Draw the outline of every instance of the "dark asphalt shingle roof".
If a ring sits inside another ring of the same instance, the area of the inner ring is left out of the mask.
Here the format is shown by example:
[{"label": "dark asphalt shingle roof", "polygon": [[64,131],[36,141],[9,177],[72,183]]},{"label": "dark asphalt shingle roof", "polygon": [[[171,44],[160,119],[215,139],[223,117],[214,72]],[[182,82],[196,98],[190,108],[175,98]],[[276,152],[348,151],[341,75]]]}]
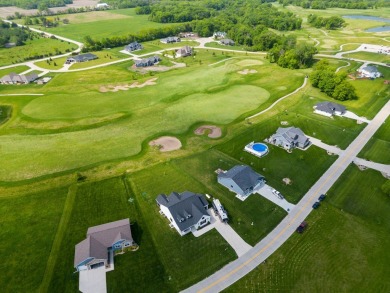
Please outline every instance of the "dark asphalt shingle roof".
[{"label": "dark asphalt shingle roof", "polygon": [[236,165],[225,173],[220,173],[217,177],[224,178],[229,178],[231,179],[244,191],[252,188],[258,184],[259,180],[264,179],[264,176],[255,172],[251,167],[244,165]]},{"label": "dark asphalt shingle roof", "polygon": [[336,103],[330,102],[321,102],[316,105],[316,109],[318,110],[332,114],[333,114],[334,111],[342,112],[343,114],[346,110],[346,107],[342,105]]}]

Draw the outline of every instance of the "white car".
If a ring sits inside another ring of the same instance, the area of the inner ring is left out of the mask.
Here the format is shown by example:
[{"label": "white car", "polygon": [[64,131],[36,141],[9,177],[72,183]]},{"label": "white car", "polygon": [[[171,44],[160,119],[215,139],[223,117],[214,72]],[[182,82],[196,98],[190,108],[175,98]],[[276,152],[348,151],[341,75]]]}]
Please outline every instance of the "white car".
[{"label": "white car", "polygon": [[274,189],[272,189],[272,193],[278,197],[280,199],[284,199],[284,198],[280,192]]}]

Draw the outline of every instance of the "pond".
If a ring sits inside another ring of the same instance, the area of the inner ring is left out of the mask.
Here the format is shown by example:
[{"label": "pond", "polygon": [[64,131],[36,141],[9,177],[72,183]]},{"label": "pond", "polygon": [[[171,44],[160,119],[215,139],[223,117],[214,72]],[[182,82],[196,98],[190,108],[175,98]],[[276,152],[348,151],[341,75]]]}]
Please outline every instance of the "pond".
[{"label": "pond", "polygon": [[[342,17],[344,18],[355,19],[359,19],[375,21],[381,22],[390,23],[390,19],[379,17],[363,15],[346,15]],[[390,25],[382,25],[384,26],[380,26],[372,28],[365,30],[365,32],[381,32],[390,31]]]}]

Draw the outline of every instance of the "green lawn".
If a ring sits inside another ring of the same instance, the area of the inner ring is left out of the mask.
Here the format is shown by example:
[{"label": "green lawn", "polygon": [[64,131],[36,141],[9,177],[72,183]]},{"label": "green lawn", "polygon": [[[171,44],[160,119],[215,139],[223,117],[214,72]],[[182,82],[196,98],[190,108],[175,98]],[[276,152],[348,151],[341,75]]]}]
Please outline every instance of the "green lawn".
[{"label": "green lawn", "polygon": [[213,42],[205,44],[205,47],[213,48],[217,48],[229,50],[238,50],[245,51],[244,46],[237,45],[231,46],[222,45],[220,44],[216,41],[217,42]]},{"label": "green lawn", "polygon": [[29,69],[29,67],[25,65],[19,65],[21,66],[17,66],[10,68],[0,70],[0,77],[4,77],[2,76],[12,73],[17,73],[19,74]]},{"label": "green lawn", "polygon": [[67,192],[67,188],[59,188],[45,191],[23,194],[16,196],[0,198],[0,237],[2,240],[0,246],[0,256],[2,260],[0,284],[3,292],[37,292],[44,276],[46,266],[59,221],[60,221]]},{"label": "green lawn", "polygon": [[379,163],[386,164],[390,164],[390,156],[389,152],[390,148],[390,122],[389,117],[382,126],[378,130],[361,151],[358,156],[365,159]]},{"label": "green lawn", "polygon": [[[195,41],[182,39],[182,41],[178,43],[165,44],[160,42],[160,40],[151,41],[142,43],[143,49],[132,52],[133,54],[137,55],[141,55],[161,50],[166,50],[166,54],[174,55],[170,53],[174,50],[171,48],[178,48],[188,45],[186,46],[194,47],[199,45],[199,43]],[[120,49],[123,50],[122,46]]]},{"label": "green lawn", "polygon": [[343,55],[343,57],[349,58],[353,58],[357,59],[366,60],[384,63],[390,63],[390,55],[378,53],[364,52],[355,52],[357,53],[352,53]]},{"label": "green lawn", "polygon": [[381,192],[379,186],[387,180],[378,172],[370,170],[361,172],[354,166],[350,166],[329,192],[327,197],[319,209],[310,214],[307,220],[309,227],[302,235],[294,233],[289,240],[266,261],[249,274],[227,289],[225,292],[332,292],[386,292],[390,290],[390,282],[387,277],[390,273],[390,256],[388,249],[390,242],[390,207],[388,203],[389,198]]},{"label": "green lawn", "polygon": [[204,193],[206,190],[204,186],[168,163],[159,165],[131,175],[130,180],[133,192],[145,221],[146,226],[149,228],[159,256],[162,263],[165,268],[166,277],[175,292],[185,288],[196,282],[201,280],[237,257],[234,251],[216,230],[212,230],[197,238],[190,234],[184,236],[180,236],[175,229],[169,228],[169,221],[160,214],[155,199],[161,193],[168,195],[173,191],[182,192],[187,190],[198,193]]}]

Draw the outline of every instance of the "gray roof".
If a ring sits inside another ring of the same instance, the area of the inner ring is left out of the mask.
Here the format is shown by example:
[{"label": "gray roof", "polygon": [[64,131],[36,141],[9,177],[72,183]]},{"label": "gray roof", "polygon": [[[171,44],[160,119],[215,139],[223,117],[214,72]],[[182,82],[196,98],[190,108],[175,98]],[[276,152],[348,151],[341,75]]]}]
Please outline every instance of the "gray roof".
[{"label": "gray roof", "polygon": [[168,197],[164,194],[160,194],[156,199],[157,203],[166,207],[167,207],[171,214],[173,219],[181,231],[182,231],[190,227],[199,222],[203,215],[209,215],[207,211],[208,203],[203,194],[196,194],[190,191],[186,191],[182,193],[172,192]]},{"label": "gray roof", "polygon": [[171,37],[164,38],[159,41],[164,42],[168,42],[166,43],[174,42],[178,42],[180,41],[180,37],[173,36]]},{"label": "gray roof", "polygon": [[99,259],[106,259],[108,254],[107,253],[107,249],[113,245],[116,242],[120,240],[127,240],[131,242],[133,241],[130,228],[130,223],[129,219],[123,219],[118,221],[108,223],[98,226],[90,227],[87,232],[87,238],[76,245],[75,250],[74,266],[76,267],[77,265],[86,259],[91,257]]},{"label": "gray roof", "polygon": [[38,78],[38,74],[34,73],[27,75],[21,75],[14,73],[9,73],[11,74],[6,75],[1,78],[1,82],[4,83],[28,83]]},{"label": "gray roof", "polygon": [[282,136],[290,143],[297,141],[299,143],[304,144],[307,140],[308,139],[305,135],[300,129],[295,127],[291,127],[285,128],[279,127],[277,131],[276,132],[277,135],[281,135]]},{"label": "gray roof", "polygon": [[178,53],[182,55],[189,55],[187,54],[191,55],[192,53],[192,48],[188,46],[185,46],[177,50]]},{"label": "gray roof", "polygon": [[380,72],[379,71],[377,68],[377,67],[370,65],[366,66],[361,69],[369,72],[372,73]]},{"label": "gray roof", "polygon": [[227,45],[234,45],[235,43],[233,40],[229,39],[224,39],[220,40],[220,43]]},{"label": "gray roof", "polygon": [[259,181],[259,179],[264,179],[264,176],[255,172],[252,168],[246,165],[236,165],[225,173],[222,173],[218,174],[219,179],[220,178],[229,178],[235,182],[243,191],[250,189],[257,185]]},{"label": "gray roof", "polygon": [[321,102],[316,105],[316,109],[318,110],[332,114],[336,111],[343,113],[346,111],[346,107],[342,105],[336,103],[330,102]]},{"label": "gray roof", "polygon": [[93,60],[99,58],[95,55],[90,53],[84,53],[86,54],[82,54],[74,56],[69,57],[66,59],[74,59],[74,60],[82,62],[85,61]]},{"label": "gray roof", "polygon": [[146,64],[144,65],[151,66],[160,61],[161,61],[161,59],[160,57],[156,55],[157,56],[151,56],[153,57],[146,58],[139,60],[135,60],[134,62],[136,66]]}]

